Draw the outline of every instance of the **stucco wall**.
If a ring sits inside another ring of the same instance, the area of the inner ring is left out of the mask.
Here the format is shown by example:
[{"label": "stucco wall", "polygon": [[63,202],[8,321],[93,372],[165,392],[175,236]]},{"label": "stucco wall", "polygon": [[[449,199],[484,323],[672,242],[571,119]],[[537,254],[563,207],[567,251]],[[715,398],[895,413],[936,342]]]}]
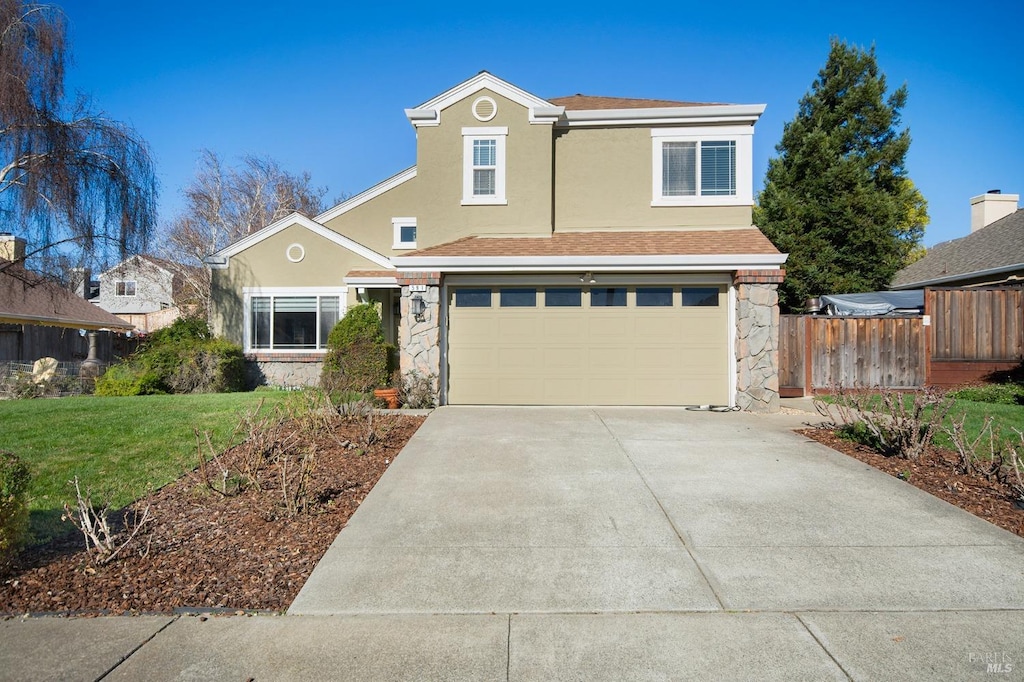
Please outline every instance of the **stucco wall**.
[{"label": "stucco wall", "polygon": [[[213,269],[211,281],[213,302],[212,324],[215,332],[237,343],[243,343],[243,288],[251,287],[343,287],[345,275],[352,270],[379,270],[381,266],[298,225],[294,225],[231,257],[227,269]],[[286,255],[289,246],[296,243],[303,246],[305,254],[300,262],[291,262]],[[355,287],[349,287],[347,307],[356,303]]]},{"label": "stucco wall", "polygon": [[752,206],[722,206],[652,207],[653,181],[653,146],[650,127],[621,128],[586,128],[555,130],[555,230],[685,227],[750,226],[752,221]]}]

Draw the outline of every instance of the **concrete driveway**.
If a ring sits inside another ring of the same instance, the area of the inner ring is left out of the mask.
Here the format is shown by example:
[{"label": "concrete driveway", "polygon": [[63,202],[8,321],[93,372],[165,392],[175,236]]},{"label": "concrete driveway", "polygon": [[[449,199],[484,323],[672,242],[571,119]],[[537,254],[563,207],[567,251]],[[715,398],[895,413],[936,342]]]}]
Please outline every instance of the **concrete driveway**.
[{"label": "concrete driveway", "polygon": [[[791,432],[805,417],[707,413],[645,408],[448,408],[434,412],[370,494],[315,570],[285,617],[180,619],[138,625],[156,634],[125,633],[126,643],[151,637],[104,679],[286,678],[291,679],[709,679],[1024,679],[1024,541],[887,475]],[[0,627],[0,637],[20,636],[28,643],[47,641],[29,622]]]}]

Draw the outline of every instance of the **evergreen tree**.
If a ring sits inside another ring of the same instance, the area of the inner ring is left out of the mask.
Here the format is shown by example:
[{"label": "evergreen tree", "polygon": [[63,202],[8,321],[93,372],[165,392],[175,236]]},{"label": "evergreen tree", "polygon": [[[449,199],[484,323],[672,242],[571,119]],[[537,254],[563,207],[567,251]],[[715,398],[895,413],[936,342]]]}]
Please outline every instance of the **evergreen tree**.
[{"label": "evergreen tree", "polygon": [[884,289],[896,272],[911,258],[928,221],[925,200],[905,174],[905,159],[910,143],[909,130],[900,129],[900,111],[908,98],[905,84],[886,96],[886,77],[880,72],[873,47],[866,51],[833,38],[828,60],[799,105],[797,116],[785,125],[782,139],[776,147],[779,156],[771,160],[755,212],[755,222],[780,250],[790,254],[786,265],[787,277],[780,289],[780,302],[786,310],[800,308],[807,297],[832,293],[850,293]]}]

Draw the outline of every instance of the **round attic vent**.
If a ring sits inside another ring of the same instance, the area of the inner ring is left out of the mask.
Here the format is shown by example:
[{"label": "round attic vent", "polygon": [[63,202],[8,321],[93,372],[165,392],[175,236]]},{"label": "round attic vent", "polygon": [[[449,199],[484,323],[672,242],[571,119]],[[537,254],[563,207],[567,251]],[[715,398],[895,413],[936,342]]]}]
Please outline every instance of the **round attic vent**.
[{"label": "round attic vent", "polygon": [[289,261],[293,263],[301,262],[304,259],[305,253],[304,247],[298,243],[293,243],[286,248],[286,256]]},{"label": "round attic vent", "polygon": [[484,122],[489,121],[494,118],[497,112],[497,106],[495,101],[491,97],[483,96],[478,98],[473,102],[472,109],[474,115],[479,121]]}]

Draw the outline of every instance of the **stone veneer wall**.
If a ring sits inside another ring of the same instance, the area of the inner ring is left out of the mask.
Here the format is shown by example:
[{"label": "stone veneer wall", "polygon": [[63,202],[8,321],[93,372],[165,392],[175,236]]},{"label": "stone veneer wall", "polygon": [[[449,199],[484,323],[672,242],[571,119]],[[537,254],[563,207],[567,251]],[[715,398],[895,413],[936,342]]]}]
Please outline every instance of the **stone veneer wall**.
[{"label": "stone veneer wall", "polygon": [[783,280],[785,272],[781,270],[746,270],[737,272],[734,279],[737,295],[736,320],[737,389],[736,402],[741,409],[752,412],[779,412],[779,327],[778,286]]},{"label": "stone veneer wall", "polygon": [[246,356],[245,371],[246,385],[250,388],[266,385],[288,388],[318,385],[322,368],[323,354],[307,356],[300,354],[285,354],[275,357],[270,354],[254,354]]},{"label": "stone veneer wall", "polygon": [[[422,272],[420,273],[402,273],[397,276],[397,281],[401,288],[399,333],[400,371],[404,375],[410,372],[416,372],[425,377],[431,377],[435,401],[439,398],[440,355],[440,272]],[[411,301],[413,297],[421,297],[427,306],[420,322],[411,314]],[[420,288],[425,287],[426,291],[412,291],[413,285]]]}]

